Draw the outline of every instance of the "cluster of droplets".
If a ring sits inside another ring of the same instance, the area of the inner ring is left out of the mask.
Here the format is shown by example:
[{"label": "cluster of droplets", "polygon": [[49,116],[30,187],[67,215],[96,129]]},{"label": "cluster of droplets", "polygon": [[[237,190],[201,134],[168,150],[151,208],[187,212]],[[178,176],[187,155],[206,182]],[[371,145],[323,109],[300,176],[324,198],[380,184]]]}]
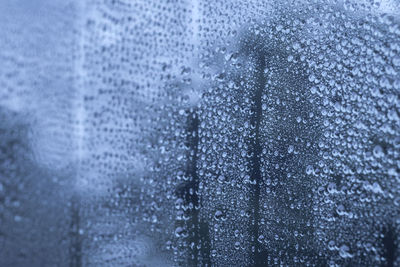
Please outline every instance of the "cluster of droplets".
[{"label": "cluster of droplets", "polygon": [[[203,200],[199,214],[208,221],[211,247],[211,261],[218,264],[240,263],[247,264],[327,264],[331,265],[380,263],[394,261],[388,253],[395,248],[396,231],[398,223],[396,208],[399,202],[398,193],[398,98],[398,27],[392,15],[351,17],[352,10],[314,4],[303,9],[290,11],[283,9],[276,19],[264,22],[242,21],[245,27],[226,31],[227,37],[216,36],[214,42],[208,42],[213,30],[204,27],[206,43],[200,55],[199,74],[204,81],[202,98],[198,106],[199,120],[199,138],[197,171],[201,186],[200,195]],[[365,5],[365,15],[370,7]]]},{"label": "cluster of droplets", "polygon": [[[83,50],[86,89],[83,93],[85,115],[84,142],[87,153],[83,167],[86,182],[106,191],[96,197],[91,211],[87,211],[86,218],[94,218],[106,210],[104,221],[98,220],[97,227],[88,226],[88,236],[97,240],[97,246],[105,250],[114,239],[99,236],[98,231],[110,231],[119,244],[136,247],[123,241],[124,234],[134,240],[143,240],[142,236],[151,236],[150,246],[177,265],[203,266],[208,265],[376,265],[393,261],[391,254],[398,233],[399,177],[399,71],[400,66],[399,25],[393,14],[376,15],[377,1],[346,1],[343,5],[314,1],[301,4],[274,3],[255,1],[192,2],[178,1],[157,2],[95,1],[86,20]],[[112,230],[114,217],[121,217],[124,231]],[[87,250],[97,256],[98,248],[89,244]],[[147,263],[138,253],[132,256],[139,263]],[[113,262],[125,262],[125,255]],[[107,207],[101,206],[101,202],[109,202]]]},{"label": "cluster of droplets", "polygon": [[[61,14],[51,15],[40,21],[41,8],[32,9],[31,16],[12,27],[8,17],[4,20],[5,30],[29,37],[25,43],[14,34],[0,42],[4,72],[0,74],[1,106],[0,222],[4,225],[18,225],[10,231],[42,223],[34,216],[53,210],[58,222],[67,217],[68,227],[42,240],[52,244],[54,238],[68,231],[68,238],[59,249],[69,252],[61,255],[69,258],[70,265],[225,266],[229,265],[252,266],[342,266],[399,265],[398,250],[400,219],[400,135],[400,25],[397,18],[400,8],[390,1],[365,0],[361,1],[346,0],[336,4],[329,1],[199,1],[173,0],[163,1],[87,0],[80,4],[70,1],[68,17],[50,26]],[[69,181],[53,171],[61,167],[68,169]],[[51,225],[54,221],[44,221],[33,237],[40,235],[43,228]],[[6,247],[17,244],[0,234],[0,240]],[[33,204],[21,197],[28,187],[35,191],[28,194]],[[18,113],[34,114],[30,125]],[[30,251],[21,249],[20,258],[29,257]],[[40,206],[39,212],[29,211],[30,204]],[[62,185],[74,188],[61,194]],[[25,109],[27,102],[39,103]],[[15,251],[8,249],[6,253],[14,255]]]}]

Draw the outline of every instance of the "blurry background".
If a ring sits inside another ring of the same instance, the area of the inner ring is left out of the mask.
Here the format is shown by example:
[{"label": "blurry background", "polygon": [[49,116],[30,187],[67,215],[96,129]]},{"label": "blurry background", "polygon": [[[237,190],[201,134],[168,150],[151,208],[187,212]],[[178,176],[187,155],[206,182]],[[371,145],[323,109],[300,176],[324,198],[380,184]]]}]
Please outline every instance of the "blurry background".
[{"label": "blurry background", "polygon": [[201,0],[66,0],[7,0],[0,3],[0,266],[400,266],[400,260],[400,149],[400,2],[393,0],[300,1],[234,0],[215,1]]}]

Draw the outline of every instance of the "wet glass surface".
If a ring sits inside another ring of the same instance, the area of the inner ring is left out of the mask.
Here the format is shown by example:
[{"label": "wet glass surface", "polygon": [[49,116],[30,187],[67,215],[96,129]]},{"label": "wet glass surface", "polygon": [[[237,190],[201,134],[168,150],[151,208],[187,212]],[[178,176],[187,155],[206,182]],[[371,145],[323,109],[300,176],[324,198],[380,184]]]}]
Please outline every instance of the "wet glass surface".
[{"label": "wet glass surface", "polygon": [[234,0],[213,1],[205,0],[7,0],[0,3],[0,266],[362,266],[400,266],[400,3],[395,0],[296,1]]}]

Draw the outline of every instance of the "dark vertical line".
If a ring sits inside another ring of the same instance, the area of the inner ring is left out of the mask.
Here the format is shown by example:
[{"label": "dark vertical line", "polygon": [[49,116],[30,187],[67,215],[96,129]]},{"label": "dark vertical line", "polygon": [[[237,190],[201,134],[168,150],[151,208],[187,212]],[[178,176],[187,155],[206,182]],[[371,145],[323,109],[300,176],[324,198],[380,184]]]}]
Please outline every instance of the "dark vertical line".
[{"label": "dark vertical line", "polygon": [[81,237],[79,232],[80,228],[80,204],[79,199],[77,196],[73,196],[71,200],[71,208],[70,206],[71,211],[70,234],[71,241],[70,246],[70,267],[81,267],[82,265],[82,242]]},{"label": "dark vertical line", "polygon": [[[186,223],[186,225],[189,235],[187,240],[189,244],[193,242],[194,246],[188,260],[191,266],[211,266],[210,257],[210,247],[209,249],[210,240],[207,223],[201,220],[199,213],[200,199],[198,194],[199,186],[199,180],[197,168],[199,137],[198,133],[199,131],[199,120],[197,112],[195,109],[186,110],[187,116],[185,131],[186,137],[185,144],[187,148],[185,174],[190,179],[187,182],[180,184],[176,191],[176,195],[184,200],[185,205],[193,204],[193,209],[187,209],[187,214],[190,218]],[[201,248],[196,247],[201,243]]]},{"label": "dark vertical line", "polygon": [[395,257],[395,253],[397,248],[395,240],[395,233],[392,226],[390,225],[385,229],[384,234],[383,243],[384,247],[384,251],[383,255],[386,260],[386,264],[382,266],[390,267],[394,266]]},{"label": "dark vertical line", "polygon": [[[199,185],[199,180],[197,168],[199,137],[199,118],[196,110],[190,109],[188,113],[187,130],[187,138],[188,156],[187,154],[188,162],[186,173],[189,178],[190,176],[190,184],[186,191],[187,201],[192,203],[194,207],[192,211],[191,218],[188,223],[192,230],[191,238],[189,238],[189,243],[193,242],[195,246],[193,249],[193,266],[211,266],[210,257],[210,240],[207,223],[200,220],[199,209],[200,199],[198,195]],[[200,250],[196,247],[199,242],[201,246]],[[190,195],[190,188],[194,192]]]},{"label": "dark vertical line", "polygon": [[200,254],[201,256],[202,261],[201,261],[199,266],[212,266],[211,261],[210,253],[211,251],[211,242],[208,223],[203,220],[199,220],[199,236],[201,244]]},{"label": "dark vertical line", "polygon": [[265,61],[265,56],[261,51],[260,54],[256,55],[255,62],[256,67],[255,74],[255,87],[253,99],[253,104],[251,109],[252,113],[250,120],[251,125],[254,129],[253,137],[249,145],[251,159],[250,160],[250,179],[255,183],[252,187],[251,205],[253,212],[253,217],[254,222],[251,226],[251,235],[253,239],[255,250],[253,253],[253,262],[254,266],[259,266],[263,264],[263,256],[260,252],[260,245],[258,241],[259,231],[260,211],[259,207],[260,203],[260,190],[262,179],[260,159],[262,151],[262,148],[260,142],[260,125],[262,117],[262,94],[266,84],[266,80],[264,76],[264,70],[266,66]]},{"label": "dark vertical line", "polygon": [[[189,111],[188,118],[187,141],[187,145],[189,148],[187,157],[188,159],[187,174],[190,178],[192,183],[190,188],[193,190],[193,194],[191,198],[191,201],[194,207],[192,214],[192,219],[189,226],[193,228],[193,233],[189,241],[194,243],[193,254],[194,258],[193,261],[193,265],[197,266],[199,261],[198,257],[198,253],[197,244],[200,240],[199,233],[199,210],[195,208],[199,205],[198,189],[199,187],[199,182],[197,174],[197,162],[198,144],[199,140],[198,135],[199,120],[196,111],[193,112]],[[189,192],[186,193],[189,194]]]},{"label": "dark vertical line", "polygon": [[[192,237],[189,241],[195,244],[193,251],[193,266],[211,266],[210,255],[210,242],[209,231],[207,223],[200,219],[199,213],[201,209],[197,208],[201,203],[198,195],[199,185],[199,180],[197,168],[199,137],[199,119],[196,110],[190,110],[188,117],[187,141],[188,151],[188,161],[187,174],[191,179],[191,186],[190,187],[193,191],[193,195],[189,198],[195,207],[192,212],[192,219],[189,226],[193,228],[193,233]],[[199,242],[201,246],[200,250],[196,247]]]}]

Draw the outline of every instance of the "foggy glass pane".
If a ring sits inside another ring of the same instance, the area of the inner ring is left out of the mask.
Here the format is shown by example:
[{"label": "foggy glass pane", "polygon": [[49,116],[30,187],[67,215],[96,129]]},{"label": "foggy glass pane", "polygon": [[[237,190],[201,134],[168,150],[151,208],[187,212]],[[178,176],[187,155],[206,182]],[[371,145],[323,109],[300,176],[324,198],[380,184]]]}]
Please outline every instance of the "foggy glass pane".
[{"label": "foggy glass pane", "polygon": [[278,266],[400,266],[400,2],[396,0],[126,0],[2,0],[0,7],[0,266]]}]

